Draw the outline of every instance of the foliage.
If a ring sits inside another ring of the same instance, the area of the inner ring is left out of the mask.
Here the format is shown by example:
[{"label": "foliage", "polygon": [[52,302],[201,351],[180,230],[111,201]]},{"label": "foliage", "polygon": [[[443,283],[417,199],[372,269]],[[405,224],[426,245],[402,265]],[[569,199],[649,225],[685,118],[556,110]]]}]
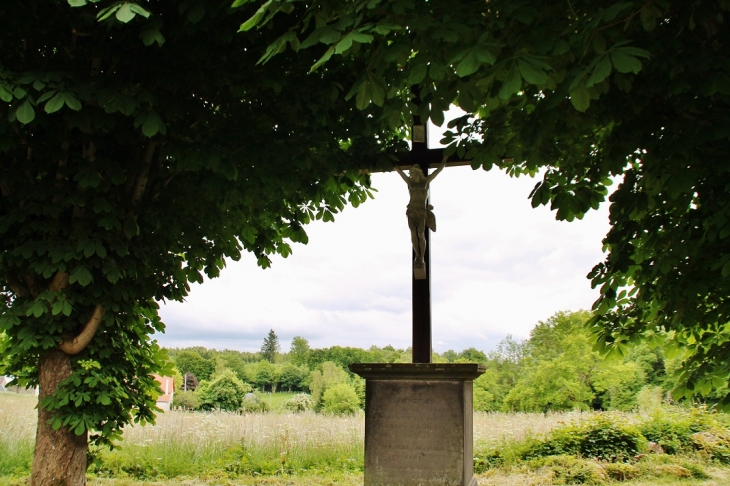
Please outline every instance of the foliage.
[{"label": "foliage", "polygon": [[323,397],[328,387],[343,383],[349,383],[349,377],[346,371],[333,362],[325,362],[320,365],[320,369],[313,371],[311,375],[310,392],[315,403],[315,407],[320,410],[323,405]]},{"label": "foliage", "polygon": [[240,409],[242,412],[251,413],[260,413],[265,412],[269,410],[269,405],[265,401],[261,399],[261,396],[257,393],[247,392],[242,398]]},{"label": "foliage", "polygon": [[278,379],[282,387],[286,387],[290,392],[293,389],[302,390],[305,382],[309,374],[309,370],[304,366],[295,366],[289,363],[285,363],[280,369],[278,373],[279,378]]},{"label": "foliage", "polygon": [[[237,21],[229,15],[230,1],[162,1],[150,5],[149,15],[130,15],[131,3],[116,3],[97,19],[104,7],[97,2],[76,9],[85,2],[4,2],[0,28],[3,57],[0,67],[0,153],[0,328],[8,337],[6,370],[25,383],[37,383],[40,356],[101,322],[91,342],[72,359],[73,373],[41,406],[54,412],[54,424],[81,435],[93,430],[91,441],[109,443],[127,423],[153,420],[156,384],[148,376],[153,373],[166,374],[166,358],[150,335],[165,329],[157,314],[157,300],[183,300],[191,283],[218,276],[227,258],[238,260],[244,251],[252,253],[262,267],[270,266],[270,254],[290,255],[290,242],[307,242],[303,225],[316,218],[330,221],[348,202],[357,206],[369,197],[368,176],[357,171],[380,160],[384,149],[404,145],[387,134],[372,139],[373,123],[345,103],[339,91],[355,78],[351,69],[334,69],[315,77],[305,75],[313,58],[292,58],[290,63],[254,68],[257,46],[268,42],[267,35],[258,33],[235,35]],[[278,96],[295,89],[300,95]],[[282,32],[270,31],[269,40]]]},{"label": "foliage", "polygon": [[263,359],[271,363],[275,363],[276,358],[280,351],[280,347],[278,337],[272,328],[264,339],[261,349],[261,352]]},{"label": "foliage", "polygon": [[215,369],[215,360],[207,359],[203,358],[199,353],[193,351],[183,350],[175,355],[174,360],[176,366],[179,371],[184,374],[192,374],[198,381],[205,380],[209,380]]},{"label": "foliage", "polygon": [[292,340],[289,354],[289,358],[292,364],[296,366],[305,365],[309,362],[309,353],[310,349],[309,342],[301,336],[295,336]]},{"label": "foliage", "polygon": [[203,381],[196,392],[200,399],[202,409],[206,410],[210,410],[214,409],[218,410],[235,411],[241,407],[245,394],[253,390],[251,386],[243,382],[230,370],[225,370],[210,382]]},{"label": "foliage", "polygon": [[639,430],[618,415],[601,414],[595,418],[576,425],[567,425],[554,430],[542,439],[537,439],[527,444],[521,454],[523,459],[528,459],[551,456],[571,455],[613,462],[620,461],[625,461],[635,456],[646,448],[646,440]]},{"label": "foliage", "polygon": [[174,409],[180,408],[184,410],[196,410],[201,408],[202,403],[198,393],[191,390],[179,390],[174,393],[172,405]]},{"label": "foliage", "polygon": [[685,409],[673,407],[663,407],[656,410],[640,423],[639,427],[641,432],[648,440],[656,443],[661,446],[665,453],[672,454],[688,453],[692,451],[694,447],[693,435],[700,433],[705,433],[712,430],[728,430],[728,424],[720,422],[718,415],[709,411],[705,408],[697,408]]},{"label": "foliage", "polygon": [[278,384],[279,376],[278,370],[276,366],[265,360],[263,360],[256,364],[249,366],[247,374],[250,382],[259,389],[263,391],[268,386],[270,391],[274,392]]},{"label": "foliage", "polygon": [[553,455],[534,459],[528,462],[528,467],[535,468],[546,468],[551,472],[551,476],[556,480],[556,484],[603,484],[607,476],[606,472],[603,466],[591,460],[587,460],[571,455]]},{"label": "foliage", "polygon": [[[702,0],[696,2],[587,0],[569,2],[438,0],[421,9],[419,2],[397,1],[388,2],[320,0],[266,3],[240,27],[244,32],[261,25],[289,23],[289,28],[262,53],[261,64],[272,62],[290,46],[301,54],[314,50],[320,57],[311,67],[321,73],[345,65],[364,66],[347,93],[357,108],[383,107],[382,121],[394,128],[411,123],[414,114],[442,126],[445,110],[455,103],[468,113],[453,122],[445,141],[451,144],[447,151],[488,170],[495,166],[513,175],[543,173],[531,194],[533,206],[549,204],[559,220],[571,221],[602,204],[614,179],[621,183],[611,197],[611,229],[604,242],[608,255],[588,276],[601,293],[590,325],[606,349],[624,352],[626,343],[651,340],[653,335],[670,334],[678,346],[689,348],[676,396],[706,395],[730,378],[727,357],[730,352],[730,278],[728,181],[730,170],[725,162],[730,151],[730,62],[726,56],[730,32],[725,24],[730,2]],[[420,104],[413,103],[412,92],[419,92]],[[730,403],[729,391],[722,403]]]},{"label": "foliage", "polygon": [[301,393],[296,395],[289,399],[284,403],[284,407],[288,410],[295,413],[299,413],[313,408],[314,402],[310,395]]},{"label": "foliage", "polygon": [[337,415],[352,414],[356,413],[360,408],[360,400],[353,386],[348,383],[337,383],[326,388],[322,397],[322,408],[324,412]]}]

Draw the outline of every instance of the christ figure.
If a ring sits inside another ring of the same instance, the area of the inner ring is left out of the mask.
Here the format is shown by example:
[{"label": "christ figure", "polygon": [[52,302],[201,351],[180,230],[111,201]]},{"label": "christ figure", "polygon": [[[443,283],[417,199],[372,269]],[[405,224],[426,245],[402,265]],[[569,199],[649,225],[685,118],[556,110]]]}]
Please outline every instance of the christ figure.
[{"label": "christ figure", "polygon": [[409,170],[409,176],[398,166],[394,166],[396,170],[408,185],[410,197],[406,212],[410,229],[413,248],[415,252],[414,270],[416,270],[416,274],[424,274],[421,270],[425,269],[425,258],[426,242],[425,231],[427,227],[435,232],[436,224],[433,208],[428,202],[429,188],[430,183],[440,172],[445,166],[446,157],[432,174],[426,176],[418,165],[413,165]]}]

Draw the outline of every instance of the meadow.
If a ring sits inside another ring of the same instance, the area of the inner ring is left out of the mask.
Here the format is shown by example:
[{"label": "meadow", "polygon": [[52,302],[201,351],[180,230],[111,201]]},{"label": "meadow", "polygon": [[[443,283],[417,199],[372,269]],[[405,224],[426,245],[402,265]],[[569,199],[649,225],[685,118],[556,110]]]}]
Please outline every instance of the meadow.
[{"label": "meadow", "polygon": [[[125,431],[124,440],[115,451],[95,450],[95,462],[89,468],[89,484],[110,486],[234,484],[289,485],[362,484],[364,415],[338,417],[308,413],[294,414],[275,409],[271,413],[257,414],[169,412],[159,415],[156,426],[131,427]],[[567,425],[577,425],[595,420],[598,414],[574,412],[539,414],[476,413],[474,419],[474,434],[477,475],[480,485],[614,484],[619,482],[636,486],[701,484],[708,486],[730,483],[730,468],[704,454],[662,455],[647,454],[622,469],[597,461],[561,456],[557,459],[530,461],[509,461],[509,451],[524,443]],[[0,484],[24,485],[29,473],[35,425],[35,396],[1,393],[0,398]],[[500,451],[501,463],[490,463],[496,449]],[[635,414],[622,414],[629,421],[636,419]],[[283,400],[270,396],[272,405]]]}]

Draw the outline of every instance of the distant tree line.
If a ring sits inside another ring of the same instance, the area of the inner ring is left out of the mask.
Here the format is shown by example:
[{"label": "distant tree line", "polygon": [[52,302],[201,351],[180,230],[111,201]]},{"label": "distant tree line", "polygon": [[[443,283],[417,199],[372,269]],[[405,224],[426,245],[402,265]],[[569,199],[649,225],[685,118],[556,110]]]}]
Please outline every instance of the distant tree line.
[{"label": "distant tree line", "polygon": [[[452,350],[434,354],[434,362],[451,363],[477,362],[486,365],[486,372],[474,382],[474,408],[479,411],[551,411],[581,409],[612,410],[630,410],[647,401],[669,400],[669,392],[678,384],[675,371],[679,369],[683,355],[667,357],[660,343],[644,344],[630,348],[624,356],[607,358],[594,350],[594,340],[585,324],[592,317],[588,311],[557,313],[534,328],[527,340],[519,341],[508,335],[493,351],[486,353],[472,347],[457,353]],[[278,338],[272,329],[265,339],[260,353],[227,350],[219,351],[198,347],[168,350],[178,371],[178,389],[194,390],[198,383],[206,387],[225,372],[229,379],[233,377],[249,389],[261,392],[289,391],[310,393],[313,408],[323,410],[336,408],[334,401],[350,400],[357,395],[357,406],[364,406],[364,381],[348,371],[348,365],[359,362],[388,363],[411,361],[410,349],[372,346],[368,349],[336,346],[326,348],[312,349],[305,338],[298,336],[293,339],[288,353],[278,353]],[[329,408],[325,407],[327,390],[336,387],[338,399],[330,397]],[[710,395],[709,402],[721,398],[726,391],[724,387]]]}]

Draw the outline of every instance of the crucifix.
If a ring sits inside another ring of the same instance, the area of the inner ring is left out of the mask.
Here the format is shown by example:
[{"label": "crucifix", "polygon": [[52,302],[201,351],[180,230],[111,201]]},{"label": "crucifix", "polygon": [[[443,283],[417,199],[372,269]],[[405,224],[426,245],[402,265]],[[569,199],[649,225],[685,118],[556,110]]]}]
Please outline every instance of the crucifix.
[{"label": "crucifix", "polygon": [[[420,118],[415,116],[412,132],[412,151],[401,159],[395,168],[408,185],[411,198],[407,210],[408,223],[411,230],[413,250],[412,299],[412,363],[432,363],[431,305],[430,292],[430,243],[429,232],[436,229],[435,218],[428,200],[428,187],[434,177],[446,166],[469,165],[468,161],[450,161],[443,155],[443,149],[429,149],[427,145],[428,137],[428,125],[420,123]],[[411,171],[410,177],[405,174],[401,167],[405,167]],[[429,168],[437,166],[436,171],[429,175]]]}]

